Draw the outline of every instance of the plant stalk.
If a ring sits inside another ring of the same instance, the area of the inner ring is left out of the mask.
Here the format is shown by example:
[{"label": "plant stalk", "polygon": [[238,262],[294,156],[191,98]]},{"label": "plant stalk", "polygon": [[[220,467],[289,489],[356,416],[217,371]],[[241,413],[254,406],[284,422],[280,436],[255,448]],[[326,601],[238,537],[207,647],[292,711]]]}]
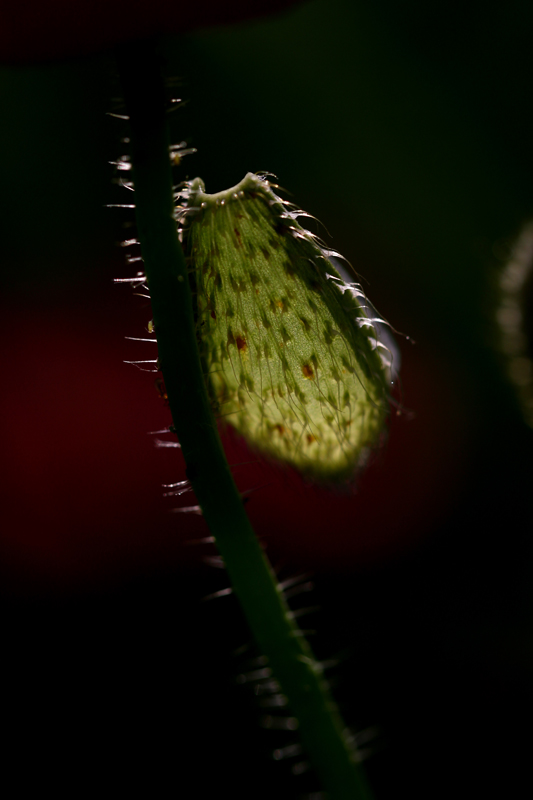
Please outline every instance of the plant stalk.
[{"label": "plant stalk", "polygon": [[343,723],[308,643],[290,616],[290,611],[270,566],[255,536],[226,460],[208,398],[197,345],[192,298],[184,255],[178,237],[175,219],[165,85],[155,44],[149,40],[126,45],[118,51],[117,58],[129,120],[138,235],[151,299],[159,359],[175,430],[186,462],[186,473],[227,570],[231,583],[259,647],[265,656],[297,722],[299,733],[308,756],[331,800],[370,800],[371,795],[360,765],[355,762],[343,734]]}]

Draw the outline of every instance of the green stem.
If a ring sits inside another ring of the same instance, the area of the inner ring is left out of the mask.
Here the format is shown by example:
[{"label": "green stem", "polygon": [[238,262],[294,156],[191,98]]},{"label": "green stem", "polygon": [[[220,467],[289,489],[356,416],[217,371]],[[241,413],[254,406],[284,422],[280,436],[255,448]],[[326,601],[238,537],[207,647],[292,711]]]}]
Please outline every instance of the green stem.
[{"label": "green stem", "polygon": [[137,225],[146,276],[150,291],[159,358],[174,425],[187,466],[187,475],[229,574],[230,580],[258,644],[288,700],[290,711],[296,718],[304,747],[331,800],[369,800],[370,793],[360,766],[354,762],[343,736],[343,723],[326,686],[321,670],[307,642],[291,618],[289,609],[270,566],[255,536],[227,463],[207,395],[198,351],[193,313],[193,304],[184,256],[178,238],[175,220],[164,82],[154,44],[139,41],[123,48],[117,56],[130,124]]}]

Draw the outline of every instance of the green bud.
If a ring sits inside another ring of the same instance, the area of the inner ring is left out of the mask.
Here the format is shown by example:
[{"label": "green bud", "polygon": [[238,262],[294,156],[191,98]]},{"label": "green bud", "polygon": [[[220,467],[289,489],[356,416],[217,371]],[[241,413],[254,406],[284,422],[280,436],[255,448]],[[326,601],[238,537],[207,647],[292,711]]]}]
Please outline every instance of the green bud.
[{"label": "green bud", "polygon": [[187,183],[177,215],[183,244],[195,292],[198,341],[211,401],[217,416],[228,422],[258,451],[293,466],[311,478],[328,481],[349,478],[365,458],[382,431],[388,410],[388,385],[390,381],[390,352],[377,334],[382,322],[369,307],[359,284],[345,284],[330,260],[339,254],[325,250],[313,234],[302,228],[295,219],[304,214],[276,196],[266,178],[249,173],[235,188],[209,196],[200,178]]}]

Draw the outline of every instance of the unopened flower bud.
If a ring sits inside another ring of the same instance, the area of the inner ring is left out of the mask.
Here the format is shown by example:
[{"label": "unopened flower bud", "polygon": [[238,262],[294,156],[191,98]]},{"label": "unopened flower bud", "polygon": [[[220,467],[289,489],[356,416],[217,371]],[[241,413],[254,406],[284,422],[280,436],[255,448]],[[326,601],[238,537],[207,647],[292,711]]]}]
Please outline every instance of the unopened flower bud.
[{"label": "unopened flower bud", "polygon": [[209,196],[199,178],[186,184],[177,213],[181,236],[195,289],[197,332],[209,392],[216,414],[239,432],[254,449],[294,467],[314,479],[330,481],[349,478],[379,438],[387,415],[391,360],[390,352],[377,333],[384,320],[377,319],[359,284],[344,282],[331,261],[338,254],[325,250],[317,238],[296,221],[303,213],[278,198],[266,178],[249,173],[235,188]]}]

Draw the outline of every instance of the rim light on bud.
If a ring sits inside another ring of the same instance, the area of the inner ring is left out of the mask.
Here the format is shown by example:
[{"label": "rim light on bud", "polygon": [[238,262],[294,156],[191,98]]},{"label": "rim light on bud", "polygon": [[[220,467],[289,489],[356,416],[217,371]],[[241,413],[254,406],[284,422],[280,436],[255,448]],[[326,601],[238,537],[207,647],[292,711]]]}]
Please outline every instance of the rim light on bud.
[{"label": "rim light on bud", "polygon": [[352,476],[380,435],[388,412],[388,390],[392,355],[377,333],[383,321],[375,317],[359,284],[345,284],[330,260],[338,254],[325,250],[313,234],[300,227],[296,218],[305,214],[277,197],[265,177],[249,173],[235,188],[209,196],[200,178],[188,183],[179,196],[182,202],[177,211],[181,236],[195,289],[197,333],[209,394],[216,414],[241,434],[254,449],[294,467],[317,480],[342,480]]}]

